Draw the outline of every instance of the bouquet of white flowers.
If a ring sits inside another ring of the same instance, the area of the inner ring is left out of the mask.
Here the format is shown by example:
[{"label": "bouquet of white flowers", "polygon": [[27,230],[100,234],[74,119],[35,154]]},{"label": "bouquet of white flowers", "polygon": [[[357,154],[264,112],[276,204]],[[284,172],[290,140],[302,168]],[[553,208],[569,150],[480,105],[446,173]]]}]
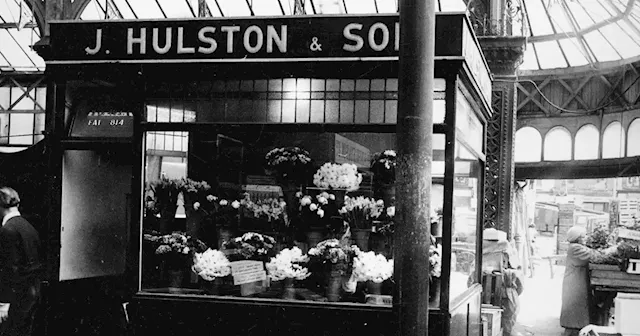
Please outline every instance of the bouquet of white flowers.
[{"label": "bouquet of white flowers", "polygon": [[218,278],[228,276],[231,272],[230,262],[224,254],[223,252],[212,249],[208,249],[202,253],[196,253],[194,256],[194,260],[192,268],[193,272],[199,275],[203,279],[207,281],[212,281]]},{"label": "bouquet of white flowers", "polygon": [[429,256],[430,268],[430,277],[441,277],[441,266],[442,246],[437,243],[435,247],[432,243],[430,246]]},{"label": "bouquet of white flowers", "polygon": [[381,254],[377,254],[372,251],[369,252],[361,252],[357,254],[353,261],[353,275],[358,282],[372,281],[376,283],[380,283],[390,278],[393,274],[393,259],[388,259]]},{"label": "bouquet of white flowers", "polygon": [[366,229],[371,227],[371,221],[380,217],[384,209],[384,204],[383,200],[375,200],[364,196],[352,197],[346,196],[344,206],[338,211],[349,224],[350,224],[352,228],[361,229]]},{"label": "bouquet of white flowers", "polygon": [[315,186],[325,189],[345,189],[349,191],[357,190],[362,180],[362,174],[358,173],[357,166],[353,164],[343,163],[345,164],[339,164],[327,162],[318,169],[314,176],[313,182]]},{"label": "bouquet of white flowers", "polygon": [[297,280],[302,280],[308,277],[310,274],[308,270],[303,264],[308,262],[309,260],[308,256],[302,254],[302,251],[297,246],[290,249],[284,249],[275,257],[271,258],[270,262],[266,263],[266,267],[271,280],[278,281],[289,278]]}]

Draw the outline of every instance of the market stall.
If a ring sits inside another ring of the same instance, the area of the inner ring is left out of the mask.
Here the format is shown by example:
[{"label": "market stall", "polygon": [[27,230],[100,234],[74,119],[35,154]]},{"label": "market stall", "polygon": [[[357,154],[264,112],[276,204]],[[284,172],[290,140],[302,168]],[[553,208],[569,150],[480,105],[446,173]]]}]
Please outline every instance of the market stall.
[{"label": "market stall", "polygon": [[[232,334],[303,334],[307,335],[394,334],[392,304],[403,304],[394,294],[393,267],[395,198],[396,156],[398,15],[365,16],[266,18],[182,21],[54,22],[51,27],[51,49],[46,68],[60,89],[53,104],[62,161],[62,221],[69,236],[61,262],[61,280],[124,273],[131,279],[131,316],[137,330],[155,334],[179,334],[205,329]],[[433,244],[430,256],[431,277],[420,280],[430,284],[430,329],[436,335],[480,335],[481,234],[486,123],[491,86],[487,67],[465,14],[439,14],[436,23],[437,31],[434,108],[432,221]],[[101,230],[88,231],[83,226],[97,213],[114,214],[96,224]],[[101,250],[101,262],[95,263],[81,234],[101,233],[88,239],[92,250]],[[107,241],[111,234],[118,234],[122,241]],[[79,199],[91,207],[70,205]],[[86,268],[65,264],[70,259]]]},{"label": "market stall", "polygon": [[598,226],[588,235],[586,245],[591,248],[598,250],[601,254],[589,264],[590,284],[594,295],[592,323],[599,325],[609,326],[615,320],[616,327],[623,327],[627,330],[637,330],[637,323],[621,315],[616,319],[616,314],[626,314],[632,310],[637,311],[639,301],[636,293],[640,293],[640,267],[636,264],[640,258],[640,227],[634,223],[628,226],[619,226],[611,230],[605,225]]}]

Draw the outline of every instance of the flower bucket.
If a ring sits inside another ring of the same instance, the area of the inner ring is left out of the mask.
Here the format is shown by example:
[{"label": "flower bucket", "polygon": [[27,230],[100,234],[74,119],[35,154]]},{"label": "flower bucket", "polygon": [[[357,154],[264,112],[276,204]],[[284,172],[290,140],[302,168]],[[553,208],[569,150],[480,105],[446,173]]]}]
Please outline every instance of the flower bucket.
[{"label": "flower bucket", "polygon": [[382,291],[382,282],[378,283],[375,282],[370,280],[368,281],[366,281],[366,285],[367,293],[370,294],[377,295],[381,295]]},{"label": "flower bucket", "polygon": [[175,270],[171,269],[169,270],[168,271],[168,282],[169,292],[175,292],[179,291],[179,288],[181,288],[184,280],[184,273],[186,273],[182,270]]},{"label": "flower bucket", "polygon": [[216,278],[212,281],[208,281],[201,279],[200,280],[201,288],[206,294],[211,295],[220,295],[220,287],[221,289],[223,283],[223,279],[221,278]]},{"label": "flower bucket", "polygon": [[330,270],[327,274],[326,282],[325,295],[329,302],[336,302],[340,301],[342,294],[342,287],[343,279],[346,275],[347,265],[342,263],[338,263],[336,264],[331,264]]},{"label": "flower bucket", "polygon": [[283,286],[282,299],[289,300],[294,300],[296,296],[296,291],[294,281],[296,281],[292,278],[285,278],[283,281]]},{"label": "flower bucket", "polygon": [[365,251],[369,251],[369,240],[371,232],[371,230],[369,229],[352,229],[353,236],[353,240],[360,250]]}]

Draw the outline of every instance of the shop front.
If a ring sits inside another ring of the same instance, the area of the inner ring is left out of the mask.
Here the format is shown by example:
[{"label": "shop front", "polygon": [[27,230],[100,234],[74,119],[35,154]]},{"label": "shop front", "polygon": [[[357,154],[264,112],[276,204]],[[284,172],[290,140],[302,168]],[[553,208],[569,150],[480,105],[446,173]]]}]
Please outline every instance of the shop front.
[{"label": "shop front", "polygon": [[[46,51],[48,77],[54,89],[48,107],[53,156],[49,167],[61,178],[52,186],[61,239],[49,243],[61,247],[55,278],[62,284],[85,279],[98,283],[117,282],[123,285],[129,320],[137,334],[179,334],[205,330],[209,333],[337,335],[358,334],[394,335],[393,305],[403,304],[401,297],[394,297],[393,264],[395,214],[395,178],[404,172],[396,170],[399,28],[397,15],[308,17],[90,22],[52,22],[50,49]],[[429,329],[435,335],[481,335],[480,304],[481,233],[486,130],[491,90],[487,65],[465,14],[438,14],[437,18],[431,218],[426,224],[432,227],[431,277],[417,280],[429,284]]]}]

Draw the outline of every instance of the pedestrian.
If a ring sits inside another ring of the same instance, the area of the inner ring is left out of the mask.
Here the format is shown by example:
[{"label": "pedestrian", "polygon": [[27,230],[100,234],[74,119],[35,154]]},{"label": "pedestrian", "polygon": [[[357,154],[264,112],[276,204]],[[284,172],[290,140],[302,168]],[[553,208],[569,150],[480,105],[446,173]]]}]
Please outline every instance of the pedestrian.
[{"label": "pedestrian", "polygon": [[20,202],[19,194],[13,189],[8,187],[1,187],[0,192],[0,213],[2,217],[2,225],[0,232],[0,336],[28,336],[32,334],[34,317],[40,295],[40,282],[42,278],[43,268],[39,254],[40,244],[39,235],[33,226],[25,219],[21,215],[18,209]]},{"label": "pedestrian", "polygon": [[519,297],[523,291],[522,271],[508,268],[502,270],[502,282],[503,286],[501,302],[503,310],[503,316],[501,322],[504,336],[511,336],[520,310],[520,302]]},{"label": "pedestrian", "polygon": [[561,326],[565,328],[564,336],[578,336],[580,329],[590,324],[590,287],[588,266],[589,262],[601,257],[600,253],[584,245],[586,240],[586,229],[578,226],[572,226],[567,233],[567,240],[569,244],[567,252],[563,282],[562,287],[562,304],[560,320]]}]

